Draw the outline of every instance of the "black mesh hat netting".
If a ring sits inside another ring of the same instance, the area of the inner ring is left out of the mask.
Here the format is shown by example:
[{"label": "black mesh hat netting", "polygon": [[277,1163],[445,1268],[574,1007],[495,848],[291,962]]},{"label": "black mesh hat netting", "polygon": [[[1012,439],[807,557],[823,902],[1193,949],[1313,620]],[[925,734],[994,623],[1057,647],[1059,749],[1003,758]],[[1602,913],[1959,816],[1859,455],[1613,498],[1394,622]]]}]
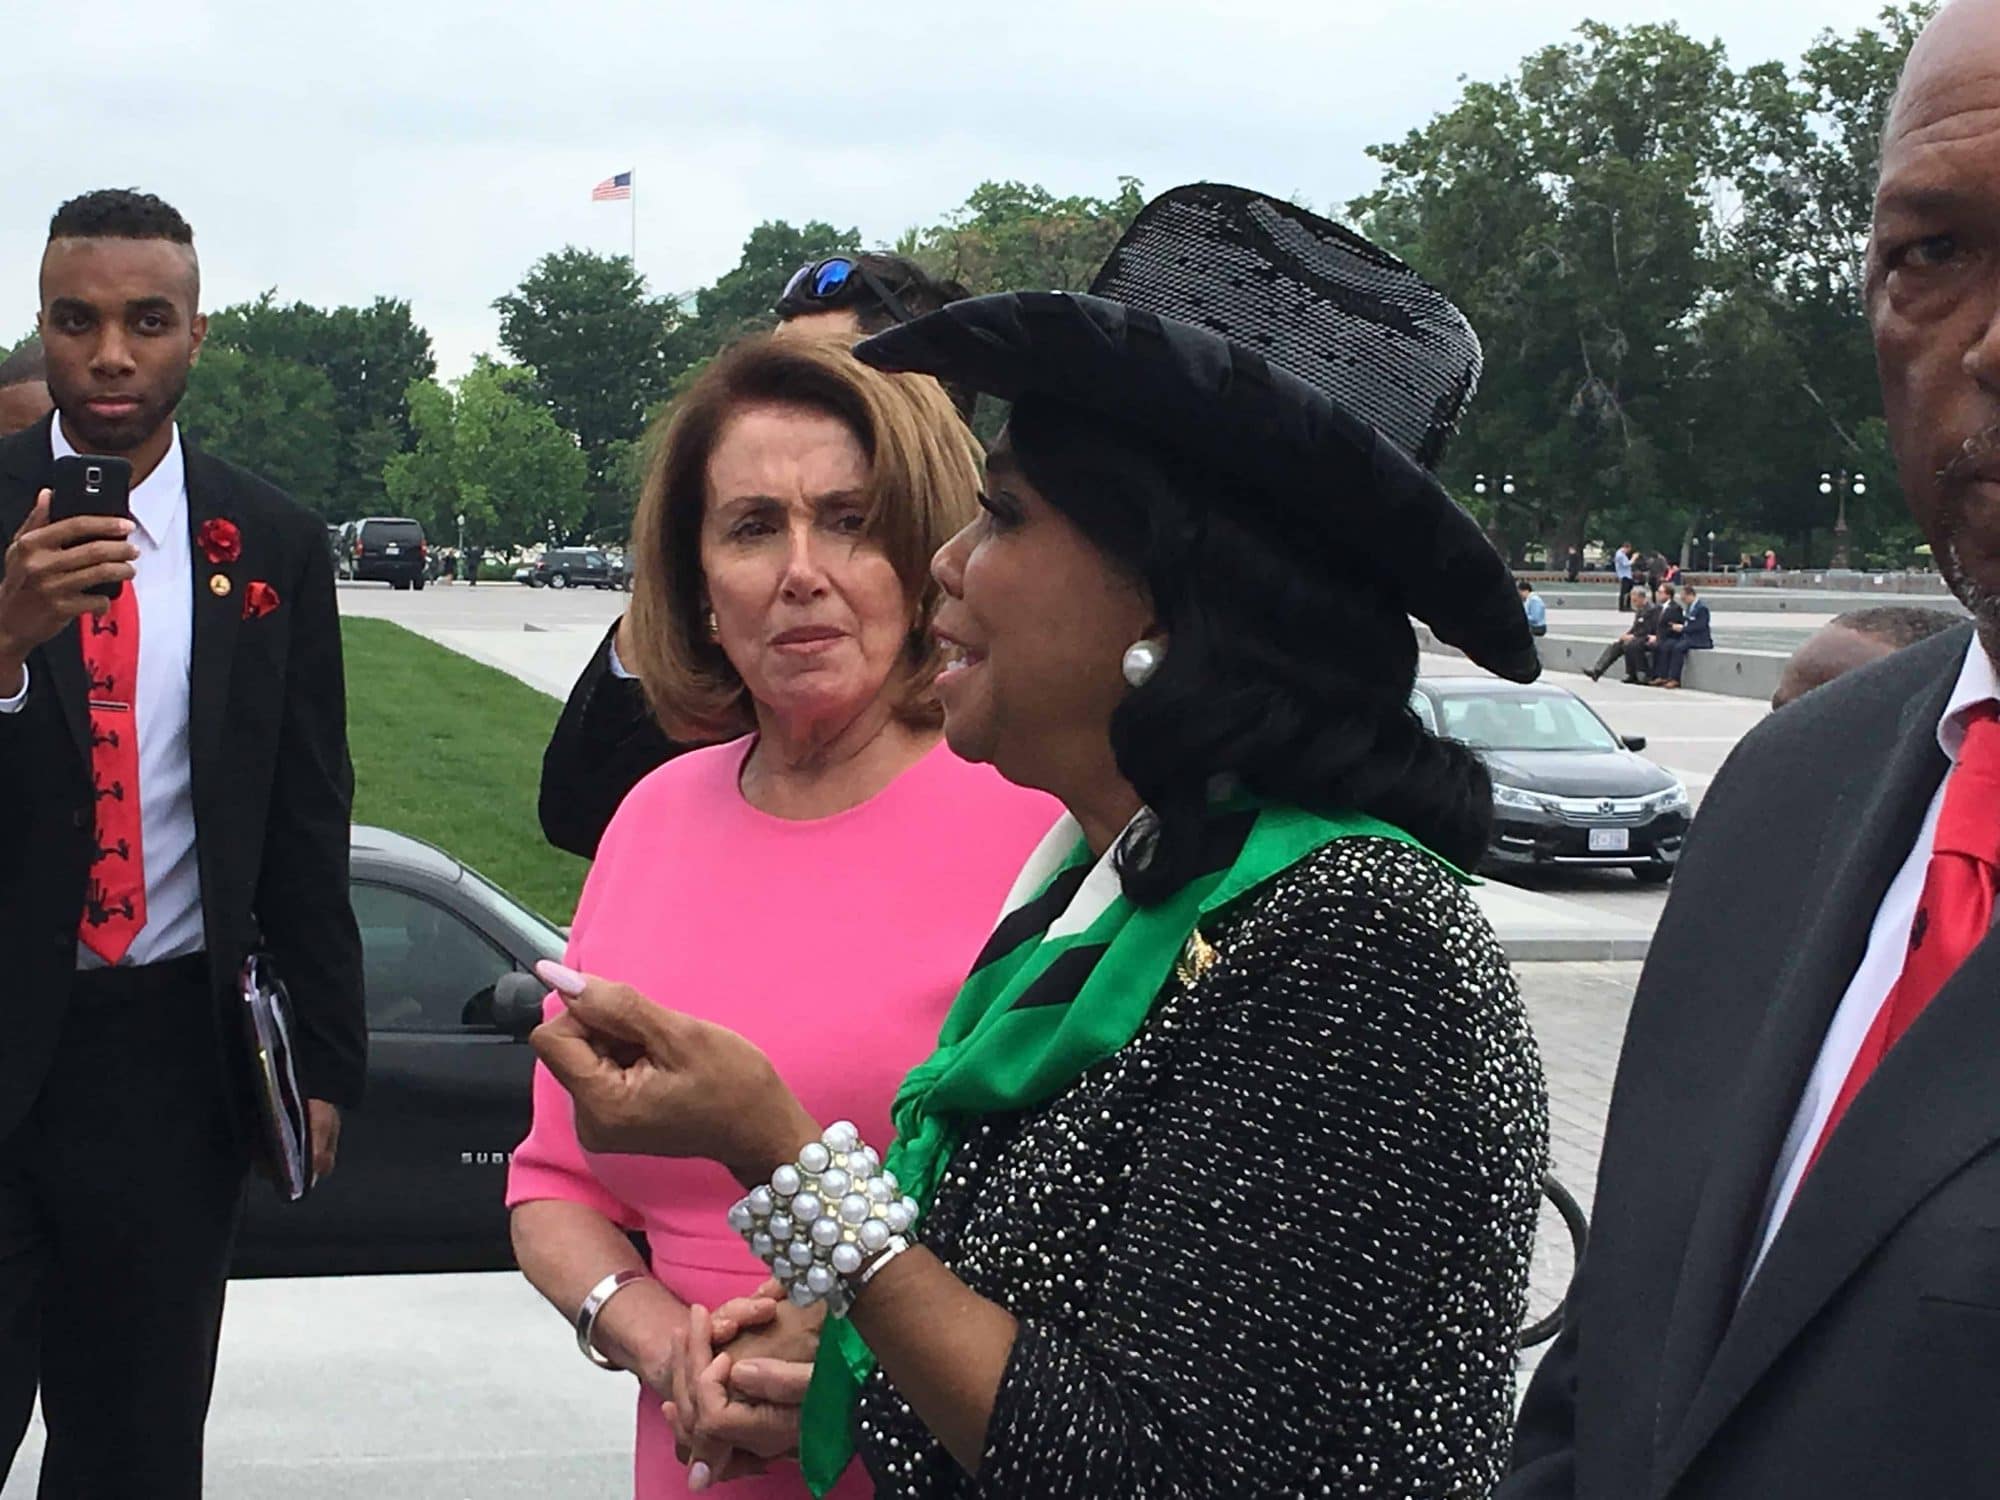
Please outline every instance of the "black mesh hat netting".
[{"label": "black mesh hat netting", "polygon": [[1291,204],[1223,184],[1194,184],[1162,194],[1142,210],[1089,287],[1093,295],[1211,330],[1261,355],[1361,417],[1427,469],[1435,465],[1476,387],[1483,357],[1477,336],[1458,308],[1405,264],[1351,231]]},{"label": "black mesh hat netting", "polygon": [[1385,599],[1492,672],[1524,683],[1540,675],[1540,662],[1508,567],[1473,518],[1442,487],[1430,469],[1477,382],[1480,348],[1467,322],[1449,300],[1387,254],[1325,220],[1241,189],[1200,185],[1173,190],[1144,210],[1087,295],[1020,291],[967,299],[861,342],[855,353],[878,368],[924,373],[1008,400],[1044,398],[1100,415],[1235,480],[1235,491],[1311,525],[1380,580]]}]

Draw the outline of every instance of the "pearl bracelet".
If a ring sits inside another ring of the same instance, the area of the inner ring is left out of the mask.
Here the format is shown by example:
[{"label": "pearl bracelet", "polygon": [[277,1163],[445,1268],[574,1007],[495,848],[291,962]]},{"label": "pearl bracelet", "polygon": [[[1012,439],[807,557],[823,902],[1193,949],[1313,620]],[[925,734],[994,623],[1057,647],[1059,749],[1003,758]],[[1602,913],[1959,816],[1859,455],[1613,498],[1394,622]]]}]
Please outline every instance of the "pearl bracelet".
[{"label": "pearl bracelet", "polygon": [[883,1169],[878,1153],[861,1142],[854,1124],[842,1120],[826,1128],[820,1141],[805,1145],[796,1163],[777,1167],[768,1186],[758,1186],[729,1210],[729,1222],[786,1288],[789,1301],[802,1308],[824,1300],[832,1317],[845,1317],[869,1266],[913,1226],[919,1210],[914,1200],[902,1195],[894,1174]]}]

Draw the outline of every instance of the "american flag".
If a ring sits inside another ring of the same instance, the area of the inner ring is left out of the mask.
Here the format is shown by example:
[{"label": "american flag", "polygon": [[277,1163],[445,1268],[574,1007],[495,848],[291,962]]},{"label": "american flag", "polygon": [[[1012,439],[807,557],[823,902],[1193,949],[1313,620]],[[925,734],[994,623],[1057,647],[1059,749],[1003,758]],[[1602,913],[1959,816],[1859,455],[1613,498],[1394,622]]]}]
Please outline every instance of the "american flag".
[{"label": "american flag", "polygon": [[593,189],[591,196],[592,202],[626,200],[632,197],[632,171],[626,171],[604,180]]}]

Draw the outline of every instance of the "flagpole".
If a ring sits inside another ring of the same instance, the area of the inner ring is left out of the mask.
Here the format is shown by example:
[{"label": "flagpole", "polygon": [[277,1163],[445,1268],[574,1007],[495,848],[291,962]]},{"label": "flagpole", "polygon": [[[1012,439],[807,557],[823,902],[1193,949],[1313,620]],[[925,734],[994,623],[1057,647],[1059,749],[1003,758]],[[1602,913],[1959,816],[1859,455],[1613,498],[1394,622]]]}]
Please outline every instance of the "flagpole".
[{"label": "flagpole", "polygon": [[628,201],[630,205],[630,239],[632,264],[635,275],[637,274],[636,237],[636,206],[637,202],[636,179],[636,169],[631,169],[628,174],[630,190]]}]

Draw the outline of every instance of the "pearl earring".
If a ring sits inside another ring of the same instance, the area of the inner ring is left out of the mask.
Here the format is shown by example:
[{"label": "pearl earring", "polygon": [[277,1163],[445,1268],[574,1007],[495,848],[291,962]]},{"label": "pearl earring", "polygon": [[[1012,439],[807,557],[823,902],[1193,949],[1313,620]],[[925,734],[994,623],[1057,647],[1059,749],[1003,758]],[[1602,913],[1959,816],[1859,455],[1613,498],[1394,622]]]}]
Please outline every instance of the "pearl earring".
[{"label": "pearl earring", "polygon": [[719,639],[719,621],[715,612],[712,608],[706,612],[705,623],[707,634],[711,640]]},{"label": "pearl earring", "polygon": [[1123,674],[1129,685],[1135,688],[1144,686],[1154,675],[1165,658],[1165,643],[1151,639],[1142,639],[1131,646],[1124,655],[1122,665]]}]

